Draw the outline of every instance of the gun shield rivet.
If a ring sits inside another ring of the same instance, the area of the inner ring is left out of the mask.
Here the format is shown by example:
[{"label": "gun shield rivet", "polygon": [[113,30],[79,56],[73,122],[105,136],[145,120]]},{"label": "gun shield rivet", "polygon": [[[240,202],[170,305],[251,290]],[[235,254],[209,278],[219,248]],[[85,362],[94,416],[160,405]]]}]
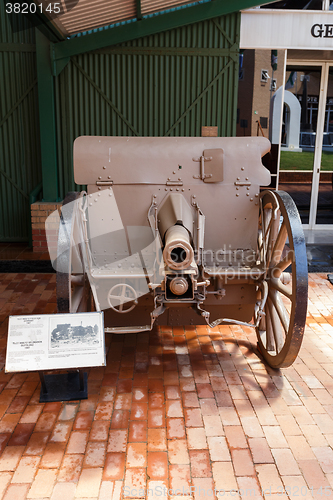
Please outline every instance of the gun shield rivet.
[{"label": "gun shield rivet", "polygon": [[248,177],[246,177],[245,180],[248,180]]},{"label": "gun shield rivet", "polygon": [[246,193],[246,196],[250,196],[250,194],[248,193]]},{"label": "gun shield rivet", "polygon": [[101,176],[99,176],[98,179],[101,179]]},{"label": "gun shield rivet", "polygon": [[239,190],[239,187],[236,187],[236,190]]},{"label": "gun shield rivet", "polygon": [[237,180],[240,180],[240,177],[237,177]]},{"label": "gun shield rivet", "polygon": [[177,171],[173,171],[173,174],[177,173],[175,172]]},{"label": "gun shield rivet", "polygon": [[103,166],[103,169],[106,169],[106,166]]},{"label": "gun shield rivet", "polygon": [[247,186],[247,190],[250,190],[249,186],[248,188]]},{"label": "gun shield rivet", "polygon": [[253,201],[253,198],[250,198],[250,201]]},{"label": "gun shield rivet", "polygon": [[168,188],[165,188],[165,191],[168,191]]},{"label": "gun shield rivet", "polygon": [[97,198],[93,201],[97,202],[98,201]]},{"label": "gun shield rivet", "polygon": [[99,192],[101,189],[101,187],[98,187]]},{"label": "gun shield rivet", "polygon": [[258,197],[259,195],[260,194],[255,194],[255,197]]},{"label": "gun shield rivet", "polygon": [[89,206],[92,206],[92,203],[89,203]]},{"label": "gun shield rivet", "polygon": [[236,193],[237,198],[239,195],[239,193]]},{"label": "gun shield rivet", "polygon": [[241,167],[241,170],[244,171],[245,169],[245,167]]},{"label": "gun shield rivet", "polygon": [[179,188],[176,188],[176,191],[179,191]]}]

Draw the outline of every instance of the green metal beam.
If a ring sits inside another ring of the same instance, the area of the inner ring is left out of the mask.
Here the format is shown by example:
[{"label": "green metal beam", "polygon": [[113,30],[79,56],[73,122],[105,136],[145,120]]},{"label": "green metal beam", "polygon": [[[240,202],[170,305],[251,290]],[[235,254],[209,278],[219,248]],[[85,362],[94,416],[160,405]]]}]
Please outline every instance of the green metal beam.
[{"label": "green metal beam", "polygon": [[255,6],[259,4],[268,3],[258,0],[240,0],[232,2],[227,0],[212,0],[212,1],[188,7],[173,11],[150,17],[146,17],[139,21],[135,21],[127,24],[107,29],[86,35],[62,41],[54,44],[53,56],[55,61],[87,52],[100,49],[109,46],[153,34],[227,14],[237,11]]},{"label": "green metal beam", "polygon": [[37,70],[39,111],[40,125],[41,153],[42,170],[43,198],[46,201],[57,201],[58,197],[58,177],[57,166],[56,143],[55,109],[54,90],[54,82],[51,69],[50,41],[36,28],[36,48]]},{"label": "green metal beam", "polygon": [[204,48],[196,47],[192,48],[182,47],[146,47],[138,46],[140,47],[126,46],[113,46],[101,49],[94,53],[103,54],[123,55],[168,56],[195,56],[228,57],[232,51],[238,56],[239,48],[238,44],[234,44],[229,48],[224,49],[216,48]]},{"label": "green metal beam", "polygon": [[138,21],[142,20],[141,4],[141,0],[136,0],[136,6],[137,16],[136,16]]},{"label": "green metal beam", "polygon": [[0,52],[34,52],[36,51],[36,47],[34,44],[18,43],[0,43]]}]

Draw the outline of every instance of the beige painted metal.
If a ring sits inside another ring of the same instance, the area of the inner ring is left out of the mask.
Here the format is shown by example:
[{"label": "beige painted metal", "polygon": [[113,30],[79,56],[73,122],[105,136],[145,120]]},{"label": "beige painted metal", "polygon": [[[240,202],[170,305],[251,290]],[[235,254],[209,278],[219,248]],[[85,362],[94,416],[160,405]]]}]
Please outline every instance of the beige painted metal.
[{"label": "beige painted metal", "polygon": [[[88,183],[88,192],[75,197],[82,219],[76,218],[78,229],[82,228],[82,243],[77,242],[97,308],[106,310],[105,322],[109,332],[120,333],[151,330],[157,320],[163,325],[206,324],[211,328],[223,323],[235,323],[255,328],[262,354],[272,367],[288,366],[293,362],[299,350],[305,323],[307,282],[306,253],[302,228],[295,204],[287,193],[266,191],[260,194],[260,186],[270,183],[270,174],[262,164],[261,158],[271,147],[266,138],[175,138],[81,137],[74,143],[75,177],[79,183]],[[59,242],[65,244],[64,261],[69,267],[67,282],[73,297],[79,283],[83,295],[89,282],[80,275],[73,275],[67,257],[71,250],[66,241],[65,232],[76,223],[70,215],[72,192],[63,207],[63,237]],[[214,167],[208,175],[205,168],[212,160]],[[285,273],[292,265],[292,281]],[[289,306],[283,305],[288,298]],[[79,295],[78,308],[82,302]],[[206,183],[207,175],[211,182]]]},{"label": "beige painted metal", "polygon": [[173,192],[168,195],[163,201],[158,210],[158,226],[162,239],[164,239],[166,235],[167,230],[172,226],[176,224],[181,224],[191,233],[193,226],[193,217],[192,210],[182,194]]},{"label": "beige painted metal", "polygon": [[181,225],[174,225],[169,227],[166,233],[163,255],[164,262],[173,270],[181,270],[189,267],[194,258],[193,248],[190,241],[190,236],[187,230]]},{"label": "beige painted metal", "polygon": [[[169,193],[182,193],[192,212],[192,228],[188,228],[196,241],[198,232],[193,221],[199,220],[198,212],[205,217],[204,231],[201,223],[201,234],[204,233],[206,264],[211,266],[217,260],[225,266],[234,258],[241,261],[256,253],[257,239],[259,185],[266,186],[270,184],[270,172],[262,165],[260,158],[271,148],[268,139],[253,137],[227,138],[179,138],[91,137],[87,136],[76,139],[74,146],[74,172],[75,182],[79,184],[88,184],[88,194],[108,190],[111,186],[121,217],[123,226],[148,226],[147,214],[154,196],[158,208]],[[200,162],[192,161],[202,156],[206,149],[223,149],[223,182],[205,183],[200,177]],[[98,217],[105,220],[95,221],[99,226],[108,224],[105,215],[109,210],[105,207]],[[243,249],[243,252],[235,253],[236,249]]]}]

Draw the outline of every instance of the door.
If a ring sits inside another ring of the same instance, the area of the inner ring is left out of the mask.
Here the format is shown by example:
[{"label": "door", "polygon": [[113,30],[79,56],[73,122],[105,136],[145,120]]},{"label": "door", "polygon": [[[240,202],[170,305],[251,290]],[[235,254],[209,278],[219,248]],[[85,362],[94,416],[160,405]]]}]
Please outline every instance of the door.
[{"label": "door", "polygon": [[318,181],[319,177],[317,164],[319,159],[318,154],[318,137],[317,132],[320,125],[319,101],[321,96],[322,68],[317,66],[287,66],[285,95],[281,137],[281,150],[279,184],[279,188],[289,193],[296,203],[303,224],[309,225],[313,212],[316,208],[312,189],[318,189]]},{"label": "door", "polygon": [[315,221],[318,228],[324,228],[325,225],[333,225],[333,66],[326,65],[327,89],[327,93],[325,103],[323,98],[323,108],[325,108],[325,112],[323,128],[323,138],[321,150],[321,157],[319,178],[317,208]]}]

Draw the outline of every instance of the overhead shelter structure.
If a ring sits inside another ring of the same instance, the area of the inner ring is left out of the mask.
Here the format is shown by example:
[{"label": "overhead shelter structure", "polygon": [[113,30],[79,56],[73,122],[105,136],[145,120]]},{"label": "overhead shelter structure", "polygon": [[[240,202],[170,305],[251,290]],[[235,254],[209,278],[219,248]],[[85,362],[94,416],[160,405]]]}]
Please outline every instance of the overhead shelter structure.
[{"label": "overhead shelter structure", "polygon": [[0,241],[27,240],[27,225],[20,222],[27,213],[27,202],[35,199],[39,192],[46,203],[60,201],[68,191],[75,189],[72,165],[72,144],[79,135],[152,136],[201,136],[201,126],[216,126],[220,136],[233,136],[236,130],[239,44],[240,30],[240,10],[262,3],[257,0],[203,0],[196,2],[181,0],[61,0],[61,13],[56,15],[46,12],[47,1],[42,0],[34,14],[6,14],[5,5],[1,3],[0,73],[2,80],[2,102],[0,112],[0,173],[2,187],[0,226]]}]

